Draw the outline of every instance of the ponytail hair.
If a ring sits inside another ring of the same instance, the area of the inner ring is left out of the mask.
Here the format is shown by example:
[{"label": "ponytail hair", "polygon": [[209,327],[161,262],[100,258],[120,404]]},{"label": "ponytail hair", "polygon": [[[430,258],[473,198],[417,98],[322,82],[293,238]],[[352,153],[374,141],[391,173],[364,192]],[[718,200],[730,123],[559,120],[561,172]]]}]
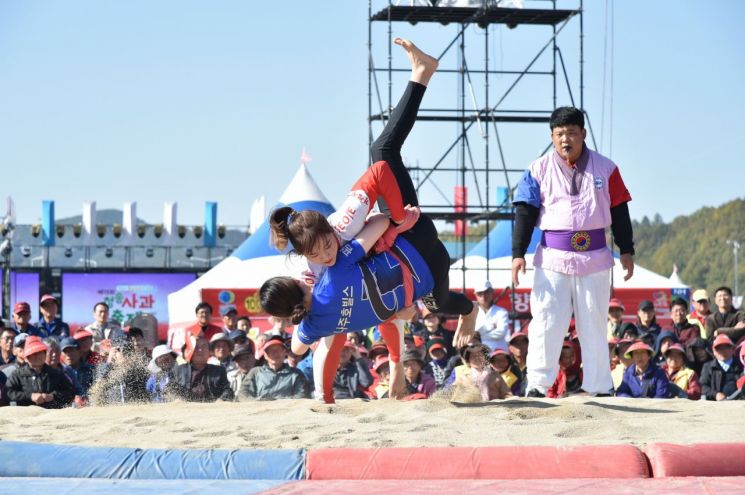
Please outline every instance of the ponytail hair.
[{"label": "ponytail hair", "polygon": [[304,319],[308,312],[304,305],[304,293],[296,281],[290,277],[274,277],[267,280],[260,289],[259,293],[261,306],[264,311],[273,316],[284,318],[290,318],[293,324],[297,325]]},{"label": "ponytail hair", "polygon": [[297,211],[288,206],[275,209],[271,214],[269,219],[271,243],[277,250],[284,251],[291,243],[293,252],[302,255],[306,255],[311,252],[321,238],[326,235],[335,233],[333,229],[326,219],[320,212],[312,210]]}]

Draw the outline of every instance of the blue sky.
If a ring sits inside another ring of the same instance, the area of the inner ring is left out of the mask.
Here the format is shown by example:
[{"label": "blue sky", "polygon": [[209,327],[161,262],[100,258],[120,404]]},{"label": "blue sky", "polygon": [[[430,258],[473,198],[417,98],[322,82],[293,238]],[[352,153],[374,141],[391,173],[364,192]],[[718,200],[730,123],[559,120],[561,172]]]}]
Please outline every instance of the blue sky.
[{"label": "blue sky", "polygon": [[[170,1],[42,1],[6,0],[0,3],[0,161],[3,173],[0,196],[13,195],[21,224],[37,222],[43,199],[55,199],[58,218],[81,213],[83,201],[96,201],[99,208],[120,208],[124,201],[138,201],[138,216],[152,222],[161,222],[163,201],[179,202],[179,224],[201,224],[205,201],[218,201],[218,222],[230,225],[246,225],[252,201],[263,194],[272,206],[296,170],[303,146],[313,158],[309,169],[331,201],[337,204],[367,163],[367,2],[342,0],[320,2]],[[745,144],[745,64],[743,59],[745,2],[734,0],[710,1],[615,1],[612,153],[610,149],[610,81],[606,77],[606,99],[602,98],[605,1],[585,1],[585,103],[598,138],[604,114],[605,141],[598,147],[618,163],[634,199],[630,207],[633,219],[660,213],[665,220],[744,195],[741,153]],[[546,31],[490,27],[493,63],[520,69],[546,39]],[[548,143],[548,129],[503,129],[510,164],[523,169]],[[439,155],[435,145],[452,137],[455,129],[436,129],[418,124],[404,152],[407,161],[423,164]],[[455,27],[394,24],[394,35],[409,36],[423,48],[437,53],[453,35]],[[423,104],[457,98],[453,78],[437,75]],[[514,106],[545,108],[549,101],[529,85],[509,102]],[[576,25],[567,25],[567,65],[576,68]],[[374,42],[376,53],[385,55],[387,35],[379,24]],[[422,188],[422,203],[442,202],[435,191]],[[394,97],[407,78],[401,73],[394,82]],[[441,184],[448,195],[453,193],[446,179]],[[468,36],[484,36],[473,27]],[[512,82],[504,76],[494,86]],[[569,74],[576,86],[578,71]],[[558,104],[569,103],[564,93]]]}]

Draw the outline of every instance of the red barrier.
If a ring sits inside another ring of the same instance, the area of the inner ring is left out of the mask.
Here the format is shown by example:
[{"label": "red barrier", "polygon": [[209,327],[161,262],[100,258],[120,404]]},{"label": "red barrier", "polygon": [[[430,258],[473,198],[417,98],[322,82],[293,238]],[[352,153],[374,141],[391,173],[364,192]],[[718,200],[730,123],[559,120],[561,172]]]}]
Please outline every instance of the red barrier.
[{"label": "red barrier", "polygon": [[745,476],[745,443],[719,443],[687,445],[679,445],[662,443],[648,445],[644,452],[649,460],[653,476],[660,478],[664,477],[695,476],[710,477]]},{"label": "red barrier", "polygon": [[646,478],[650,475],[646,458],[639,449],[631,445],[610,446],[548,447],[537,446],[533,447],[429,448],[350,449],[320,449],[307,451],[306,474],[308,480],[357,479],[397,480],[532,479],[602,478]]}]

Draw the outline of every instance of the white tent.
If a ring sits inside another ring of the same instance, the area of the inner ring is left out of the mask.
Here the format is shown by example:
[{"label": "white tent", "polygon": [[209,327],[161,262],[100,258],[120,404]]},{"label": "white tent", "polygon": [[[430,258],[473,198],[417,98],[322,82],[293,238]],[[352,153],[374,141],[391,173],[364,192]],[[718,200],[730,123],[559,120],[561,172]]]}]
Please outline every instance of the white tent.
[{"label": "white tent", "polygon": [[[170,329],[180,328],[194,323],[195,316],[194,309],[201,300],[201,290],[209,288],[220,289],[227,288],[231,289],[258,288],[269,278],[273,276],[300,274],[299,258],[279,253],[270,244],[269,229],[268,222],[264,221],[252,235],[227,258],[190,284],[180,290],[170,294],[168,298],[169,322]],[[327,216],[335,210],[308,172],[303,163],[279,200],[279,205],[288,205],[299,211],[313,209]]]}]

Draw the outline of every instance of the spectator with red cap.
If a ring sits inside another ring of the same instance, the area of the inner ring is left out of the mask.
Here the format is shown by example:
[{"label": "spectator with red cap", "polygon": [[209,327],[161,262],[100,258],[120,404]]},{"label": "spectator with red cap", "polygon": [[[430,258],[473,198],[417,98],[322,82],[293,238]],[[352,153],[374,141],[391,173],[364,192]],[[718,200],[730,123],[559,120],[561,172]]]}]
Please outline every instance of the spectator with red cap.
[{"label": "spectator with red cap", "polygon": [[616,391],[616,396],[620,397],[641,398],[669,398],[669,382],[665,373],[653,361],[654,351],[651,346],[642,341],[637,341],[628,348],[625,357],[633,361],[624,373],[623,381]]},{"label": "spectator with red cap", "polygon": [[662,368],[668,376],[669,383],[670,396],[674,398],[687,398],[691,400],[699,400],[701,397],[701,386],[698,377],[694,371],[686,366],[685,360],[686,356],[685,348],[681,345],[676,343],[669,346],[665,352],[664,355],[666,361]]},{"label": "spectator with red cap", "polygon": [[390,368],[389,359],[387,355],[383,356],[381,355],[374,366],[374,370],[377,376],[375,384],[371,387],[373,398],[381,399],[388,398],[389,389],[390,383],[389,384],[390,376]]},{"label": "spectator with red cap", "polygon": [[[81,328],[76,331],[72,336],[78,343],[81,361],[83,361],[91,365],[96,366],[106,361],[102,355],[97,352],[92,350],[93,344],[93,336],[91,332]],[[120,346],[124,344],[124,342],[120,342],[116,344]]]},{"label": "spectator with red cap", "polygon": [[14,305],[13,314],[13,328],[20,334],[24,333],[30,336],[37,336],[42,338],[46,335],[42,335],[38,328],[30,324],[31,314],[30,305],[26,302],[18,302]]},{"label": "spectator with red cap", "polygon": [[689,322],[698,326],[700,331],[700,335],[703,339],[707,337],[705,327],[706,319],[711,313],[711,308],[708,294],[705,289],[699,289],[694,291],[691,298],[693,310],[688,316]]},{"label": "spectator with red cap", "polygon": [[227,373],[228,380],[235,397],[238,397],[243,382],[256,363],[254,346],[252,341],[248,340],[246,344],[242,345],[236,346],[232,354],[235,367]]},{"label": "spectator with red cap", "polygon": [[85,327],[85,330],[91,332],[94,342],[99,342],[106,339],[112,340],[120,344],[126,339],[126,335],[118,322],[110,320],[110,310],[109,305],[105,302],[101,301],[94,304],[93,312],[94,322]]},{"label": "spectator with red cap", "polygon": [[333,387],[334,399],[366,398],[365,390],[369,388],[373,383],[374,379],[370,373],[367,362],[359,359],[359,353],[356,342],[346,340],[341,351],[339,363],[336,374],[333,381]]},{"label": "spectator with red cap", "polygon": [[508,346],[507,341],[510,335],[510,327],[509,314],[507,310],[497,305],[495,301],[495,293],[490,280],[484,280],[479,286],[475,287],[475,294],[479,309],[476,321],[476,329],[482,337],[482,342],[492,350],[500,349],[507,350]]},{"label": "spectator with red cap", "polygon": [[37,327],[44,337],[54,336],[60,339],[70,336],[70,330],[69,325],[61,320],[58,316],[59,306],[59,302],[55,297],[50,294],[44,294],[40,301],[40,312],[42,316],[37,325]]},{"label": "spectator with red cap", "polygon": [[[738,390],[740,394],[739,397],[740,400],[745,400],[745,370],[742,375],[738,380],[736,384]],[[741,345],[739,354],[740,362],[745,369],[745,345]]]},{"label": "spectator with red cap", "polygon": [[488,347],[482,344],[467,345],[461,353],[467,371],[456,378],[455,382],[455,386],[470,387],[474,387],[479,390],[482,400],[487,401],[497,399],[504,399],[512,396],[510,389],[506,382],[502,379],[501,375],[492,368],[489,363],[489,356],[490,352]]},{"label": "spectator with red cap", "polygon": [[286,350],[283,337],[277,335],[267,339],[262,347],[262,353],[265,359],[265,363],[252,369],[243,381],[240,391],[239,399],[256,399],[263,400],[270,399],[309,398],[310,394],[307,382],[302,372],[285,364]]},{"label": "spectator with red cap", "polygon": [[426,343],[427,355],[427,361],[425,367],[425,371],[433,378],[438,389],[444,388],[447,379],[453,369],[450,368],[444,339],[432,338]]},{"label": "spectator with red cap", "polygon": [[497,371],[510,389],[513,395],[519,396],[523,396],[525,392],[524,388],[525,382],[517,364],[509,353],[501,349],[497,349],[490,354],[490,364],[495,371]]},{"label": "spectator with red cap", "polygon": [[0,331],[0,366],[1,366],[13,363],[17,359],[13,351],[13,342],[18,333],[12,328],[3,327]]},{"label": "spectator with red cap", "polygon": [[429,398],[437,389],[434,379],[423,370],[425,364],[419,353],[415,351],[407,351],[402,355],[401,360],[403,366],[405,382],[406,383],[407,395],[415,395],[420,394],[424,398]]},{"label": "spectator with red cap", "polygon": [[528,334],[523,332],[514,332],[510,338],[509,343],[509,350],[511,354],[515,359],[524,378],[526,376],[527,368],[527,359],[529,339]]},{"label": "spectator with red cap", "polygon": [[208,339],[189,334],[182,350],[182,355],[187,363],[176,366],[174,370],[174,378],[169,384],[169,388],[180,399],[192,402],[232,401],[234,395],[228,380],[226,370],[221,366],[209,364],[210,353]]},{"label": "spectator with red cap", "polygon": [[745,335],[745,311],[738,311],[733,305],[733,297],[732,290],[728,287],[719,287],[715,293],[715,303],[718,309],[706,318],[706,332],[709,340],[712,341],[717,335],[724,334],[728,336],[733,342],[738,343]]},{"label": "spectator with red cap", "polygon": [[725,334],[719,334],[714,340],[712,347],[715,359],[708,362],[703,366],[700,380],[702,388],[702,395],[708,400],[715,400],[717,401],[726,400],[737,393],[737,381],[743,372],[743,366],[741,362],[734,357],[734,344],[730,338]]},{"label": "spectator with red cap", "polygon": [[622,333],[621,329],[623,321],[623,316],[625,309],[625,307],[620,299],[616,298],[612,298],[609,302],[608,316],[607,335],[608,340],[614,337],[618,338],[622,338]]},{"label": "spectator with red cap", "polygon": [[619,361],[615,367],[611,370],[611,374],[614,390],[617,390],[622,383],[624,374],[626,370],[633,362],[630,355],[627,358],[627,349],[633,344],[635,340],[631,338],[621,338],[618,342],[614,351],[615,355],[617,355]]},{"label": "spectator with red cap", "polygon": [[38,336],[29,336],[25,343],[23,356],[27,365],[19,367],[9,378],[7,386],[9,400],[19,406],[37,405],[49,409],[66,407],[72,403],[75,393],[73,386],[61,370],[52,368],[45,363],[47,347]]},{"label": "spectator with red cap", "polygon": [[582,376],[581,361],[578,357],[579,353],[578,345],[573,341],[569,340],[565,340],[562,346],[559,362],[559,371],[556,379],[552,387],[548,389],[546,394],[548,398],[564,398],[571,394],[580,392],[582,385]]},{"label": "spectator with red cap", "polygon": [[701,337],[700,329],[699,325],[690,322],[688,316],[688,305],[687,301],[681,298],[675,298],[671,301],[670,308],[670,313],[672,321],[672,326],[669,330],[674,333],[677,338],[679,343],[685,348],[689,342]]}]

